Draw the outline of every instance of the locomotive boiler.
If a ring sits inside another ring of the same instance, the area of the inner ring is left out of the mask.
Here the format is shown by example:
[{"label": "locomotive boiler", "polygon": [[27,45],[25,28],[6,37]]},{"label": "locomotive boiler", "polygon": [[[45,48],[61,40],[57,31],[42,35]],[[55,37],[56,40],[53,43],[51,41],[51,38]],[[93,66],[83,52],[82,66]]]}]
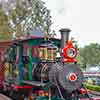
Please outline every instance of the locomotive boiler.
[{"label": "locomotive boiler", "polygon": [[7,94],[15,100],[22,100],[26,99],[33,100],[78,100],[82,98],[89,98],[89,97],[85,88],[82,82],[83,82],[83,76],[82,72],[79,67],[78,67],[76,58],[77,54],[78,53],[77,48],[74,47],[73,43],[69,39],[69,37],[70,29],[61,29],[60,31],[61,35],[61,39],[49,38],[45,38],[42,34],[41,37],[36,35],[37,36],[29,37],[20,40],[16,40],[10,41],[10,45],[8,49],[6,51],[4,57],[5,55],[5,59],[3,62],[3,66],[5,70],[3,75],[4,75],[3,85],[2,88],[4,92],[5,90]]}]

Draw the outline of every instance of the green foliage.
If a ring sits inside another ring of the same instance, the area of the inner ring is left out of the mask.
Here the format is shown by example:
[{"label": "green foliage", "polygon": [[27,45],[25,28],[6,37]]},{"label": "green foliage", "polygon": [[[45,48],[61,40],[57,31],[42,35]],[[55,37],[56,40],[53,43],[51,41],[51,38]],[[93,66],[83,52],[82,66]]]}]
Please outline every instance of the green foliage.
[{"label": "green foliage", "polygon": [[71,40],[76,48],[78,48],[78,46],[77,42],[74,37],[71,37]]},{"label": "green foliage", "polygon": [[43,1],[39,0],[32,0],[32,15],[31,19],[33,23],[33,25],[35,28],[39,27],[40,28],[44,31],[46,32],[50,32],[50,27],[52,23],[50,14],[50,10],[47,9],[47,6],[46,8],[44,4],[45,4]]},{"label": "green foliage", "polygon": [[99,64],[100,62],[100,45],[96,43],[93,43],[89,45],[84,47],[85,48],[80,48],[80,55],[81,63],[85,65],[88,64]]},{"label": "green foliage", "polygon": [[1,38],[4,39],[12,39],[13,33],[17,33],[16,34],[15,36],[19,38],[21,36],[26,34],[23,33],[30,33],[30,30],[34,31],[34,29],[38,27],[39,28],[43,31],[46,32],[51,32],[50,27],[52,23],[51,19],[50,12],[44,4],[46,4],[43,1],[39,0],[28,0],[30,1],[22,0],[17,0],[15,1],[16,5],[15,7],[9,10],[9,12],[5,12],[2,10],[2,6],[1,5],[0,14],[0,40]]},{"label": "green foliage", "polygon": [[8,25],[8,18],[5,14],[1,7],[0,8],[0,41],[5,40],[3,39],[8,40],[12,38],[12,35],[10,29]]},{"label": "green foliage", "polygon": [[100,86],[87,84],[85,85],[87,89],[98,92],[100,92]]}]

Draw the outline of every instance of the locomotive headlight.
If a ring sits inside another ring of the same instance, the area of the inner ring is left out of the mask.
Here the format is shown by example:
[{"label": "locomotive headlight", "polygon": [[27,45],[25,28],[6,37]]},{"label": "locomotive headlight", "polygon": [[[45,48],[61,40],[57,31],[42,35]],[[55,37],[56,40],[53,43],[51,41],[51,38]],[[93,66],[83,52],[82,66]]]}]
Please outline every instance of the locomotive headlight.
[{"label": "locomotive headlight", "polygon": [[76,55],[76,49],[74,48],[68,48],[66,52],[68,57],[70,58],[74,58]]}]

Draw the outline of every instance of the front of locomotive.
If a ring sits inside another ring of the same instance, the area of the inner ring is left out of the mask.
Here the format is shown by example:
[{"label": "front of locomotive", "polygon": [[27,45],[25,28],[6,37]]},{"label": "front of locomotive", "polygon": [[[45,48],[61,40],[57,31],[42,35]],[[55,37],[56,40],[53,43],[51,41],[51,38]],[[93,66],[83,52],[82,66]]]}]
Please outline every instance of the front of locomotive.
[{"label": "front of locomotive", "polygon": [[[45,45],[45,50],[43,47],[44,45],[40,46],[42,47],[42,51],[46,51],[45,57],[42,57],[42,52],[40,52],[40,55],[42,59],[40,63],[36,65],[36,66],[33,71],[33,76],[36,81],[40,81],[42,83],[46,83],[46,85],[39,88],[38,87],[38,92],[41,92],[40,95],[37,99],[40,100],[42,100],[41,94],[41,93],[43,94],[44,96],[45,92],[43,92],[45,89],[45,87],[48,87],[48,91],[46,93],[48,93],[48,98],[47,100],[80,100],[85,98],[89,98],[87,99],[92,100],[88,95],[86,90],[82,82],[83,82],[83,74],[79,67],[78,67],[76,59],[75,59],[77,55],[77,49],[74,47],[72,42],[70,41],[69,40],[69,36],[70,30],[68,29],[62,29],[60,30],[61,34],[61,48],[58,50],[58,48],[51,43],[49,42],[44,43]],[[60,59],[58,60],[56,60],[56,54],[54,54],[58,51],[59,51],[60,57]],[[46,60],[48,60],[48,53],[52,54],[49,57],[49,61]],[[49,48],[49,52],[47,51],[48,47]],[[35,90],[37,90],[36,88]],[[40,91],[42,90],[42,92]]]},{"label": "front of locomotive", "polygon": [[63,100],[80,100],[85,98],[89,98],[87,99],[92,100],[89,96],[85,87],[84,86],[83,81],[84,77],[82,72],[77,63],[76,56],[78,55],[78,51],[73,44],[72,41],[69,41],[69,35],[71,30],[69,29],[62,29],[60,30],[61,36],[61,44],[60,53],[61,57],[60,61],[55,63],[56,64],[52,64],[52,66],[49,72],[49,79],[51,82],[52,83],[57,87],[58,92],[57,92],[61,98]]}]

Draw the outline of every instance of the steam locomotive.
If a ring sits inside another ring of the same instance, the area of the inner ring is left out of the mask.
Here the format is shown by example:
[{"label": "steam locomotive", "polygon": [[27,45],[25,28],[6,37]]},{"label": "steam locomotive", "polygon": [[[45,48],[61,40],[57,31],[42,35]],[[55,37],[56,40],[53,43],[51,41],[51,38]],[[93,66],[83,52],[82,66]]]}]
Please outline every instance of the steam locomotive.
[{"label": "steam locomotive", "polygon": [[61,35],[61,39],[49,38],[50,39],[43,37],[45,36],[34,36],[27,38],[22,39],[3,42],[0,42],[0,89],[1,87],[0,92],[1,92],[9,96],[14,100],[81,100],[81,98],[90,98],[82,82],[83,82],[83,75],[79,67],[78,67],[76,58],[78,51],[74,46],[72,42],[73,41],[69,41],[69,37],[70,29],[61,29],[60,31]]}]

